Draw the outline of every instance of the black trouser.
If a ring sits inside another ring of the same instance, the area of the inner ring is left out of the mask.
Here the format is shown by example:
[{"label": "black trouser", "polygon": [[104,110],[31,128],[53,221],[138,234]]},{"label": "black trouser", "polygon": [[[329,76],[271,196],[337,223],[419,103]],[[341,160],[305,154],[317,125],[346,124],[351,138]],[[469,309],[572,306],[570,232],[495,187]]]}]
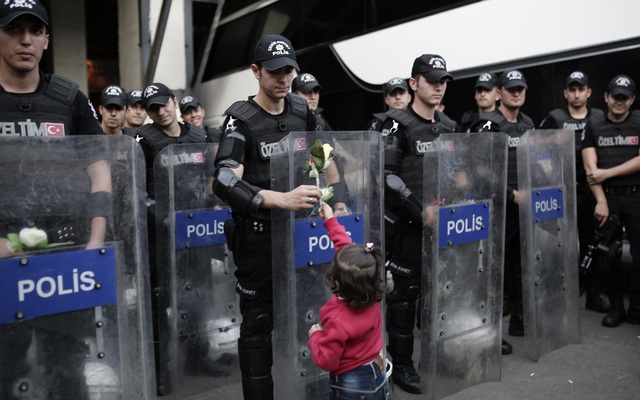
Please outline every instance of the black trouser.
[{"label": "black trouser", "polygon": [[[629,289],[630,299],[630,308],[640,309],[640,190],[633,193],[623,194],[615,194],[607,193],[606,197],[610,214],[617,214],[620,219],[621,223],[625,228],[630,245],[630,249],[633,265],[629,278],[624,275],[621,266],[621,262],[615,262],[605,273],[605,282],[607,286],[607,293],[609,297],[612,308],[624,308],[623,299],[625,289]],[[621,236],[622,231],[618,232]]]},{"label": "black trouser", "polygon": [[243,396],[245,400],[273,400],[273,382],[271,371],[273,362],[272,354],[273,305],[272,282],[272,246],[270,228],[264,232],[253,232],[251,223],[239,223],[229,220],[225,225],[225,232],[229,246],[232,251],[238,280],[236,291],[240,296],[240,308],[243,318],[238,345],[239,360],[242,377]]},{"label": "black trouser", "polygon": [[[579,244],[579,257],[578,261],[579,265],[588,251],[588,247],[594,240],[596,230],[598,229],[598,223],[594,216],[594,210],[596,203],[595,199],[587,183],[580,183],[576,185],[577,217],[577,224]],[[589,274],[584,275],[580,274],[580,286],[588,292],[598,292],[603,289],[602,278],[598,271],[597,260],[593,259]]]},{"label": "black trouser", "polygon": [[510,311],[512,315],[521,316],[523,312],[522,287],[522,272],[520,240],[519,206],[515,202],[508,201],[506,205],[506,214],[505,219],[506,223],[505,232],[504,279],[504,292],[508,298]]},{"label": "black trouser", "polygon": [[421,290],[422,252],[422,231],[419,224],[410,223],[402,219],[398,224],[396,234],[394,238],[394,250],[389,267],[393,275],[394,283],[394,289],[387,297],[387,312],[388,352],[392,356],[394,363],[399,363],[411,362],[412,358],[414,337],[413,332],[417,319],[419,327],[419,317],[416,302],[420,300]]}]

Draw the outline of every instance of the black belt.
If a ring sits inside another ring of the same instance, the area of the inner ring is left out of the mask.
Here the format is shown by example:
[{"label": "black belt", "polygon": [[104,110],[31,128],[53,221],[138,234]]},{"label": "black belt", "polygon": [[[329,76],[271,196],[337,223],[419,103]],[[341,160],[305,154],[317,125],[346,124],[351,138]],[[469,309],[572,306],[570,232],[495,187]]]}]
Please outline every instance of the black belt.
[{"label": "black belt", "polygon": [[605,193],[610,194],[618,195],[619,194],[629,194],[634,193],[640,189],[640,185],[628,185],[626,186],[604,186],[603,189]]},{"label": "black belt", "polygon": [[251,218],[246,218],[234,213],[233,218],[236,223],[241,229],[256,232],[264,232],[271,233],[271,222],[266,220],[262,220]]}]

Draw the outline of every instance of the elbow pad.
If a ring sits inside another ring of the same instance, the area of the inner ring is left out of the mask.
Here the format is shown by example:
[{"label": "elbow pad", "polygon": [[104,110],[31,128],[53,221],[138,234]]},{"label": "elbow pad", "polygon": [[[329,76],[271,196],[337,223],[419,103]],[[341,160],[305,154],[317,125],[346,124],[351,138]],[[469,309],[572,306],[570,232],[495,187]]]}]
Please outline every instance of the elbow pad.
[{"label": "elbow pad", "polygon": [[218,174],[213,183],[213,189],[214,193],[227,202],[234,211],[244,217],[249,217],[258,218],[260,209],[264,201],[263,196],[258,193],[261,189],[252,185],[237,177],[233,171],[224,167],[219,169]]},{"label": "elbow pad", "polygon": [[387,190],[394,194],[399,203],[398,206],[399,211],[401,212],[410,219],[414,221],[421,221],[422,217],[423,207],[421,201],[411,191],[402,180],[401,178],[392,174],[388,174],[385,179],[385,186]]}]

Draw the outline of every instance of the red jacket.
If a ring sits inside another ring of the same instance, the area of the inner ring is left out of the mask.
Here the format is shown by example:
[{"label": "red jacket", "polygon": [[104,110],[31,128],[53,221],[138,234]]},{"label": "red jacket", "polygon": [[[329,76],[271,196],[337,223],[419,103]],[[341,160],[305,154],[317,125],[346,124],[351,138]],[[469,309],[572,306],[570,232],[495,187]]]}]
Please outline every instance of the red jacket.
[{"label": "red jacket", "polygon": [[[313,333],[308,342],[314,362],[321,368],[330,372],[331,377],[356,368],[375,359],[382,349],[382,319],[381,304],[377,303],[362,309],[355,309],[348,306],[338,295],[334,295],[329,300],[320,310],[321,322],[323,329]],[[344,228],[334,217],[324,223],[336,250],[352,243]]]}]

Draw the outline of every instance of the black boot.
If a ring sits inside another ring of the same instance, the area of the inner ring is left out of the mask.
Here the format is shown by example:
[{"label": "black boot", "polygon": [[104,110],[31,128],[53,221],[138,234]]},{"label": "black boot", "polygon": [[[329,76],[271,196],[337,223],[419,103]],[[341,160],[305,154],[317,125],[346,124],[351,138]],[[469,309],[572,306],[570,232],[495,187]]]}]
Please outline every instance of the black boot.
[{"label": "black boot", "polygon": [[620,325],[624,321],[626,316],[624,308],[615,307],[611,309],[603,319],[601,324],[606,327],[616,327]]},{"label": "black boot", "polygon": [[412,361],[398,363],[394,360],[392,376],[394,384],[398,386],[403,390],[409,393],[417,394],[421,394],[419,375],[413,365]]},{"label": "black boot", "polygon": [[509,344],[506,340],[502,339],[501,351],[502,355],[504,355],[511,354],[513,349],[510,343]]},{"label": "black boot", "polygon": [[588,290],[586,297],[585,309],[590,310],[601,313],[607,313],[610,311],[610,307],[600,292],[596,290]]}]

